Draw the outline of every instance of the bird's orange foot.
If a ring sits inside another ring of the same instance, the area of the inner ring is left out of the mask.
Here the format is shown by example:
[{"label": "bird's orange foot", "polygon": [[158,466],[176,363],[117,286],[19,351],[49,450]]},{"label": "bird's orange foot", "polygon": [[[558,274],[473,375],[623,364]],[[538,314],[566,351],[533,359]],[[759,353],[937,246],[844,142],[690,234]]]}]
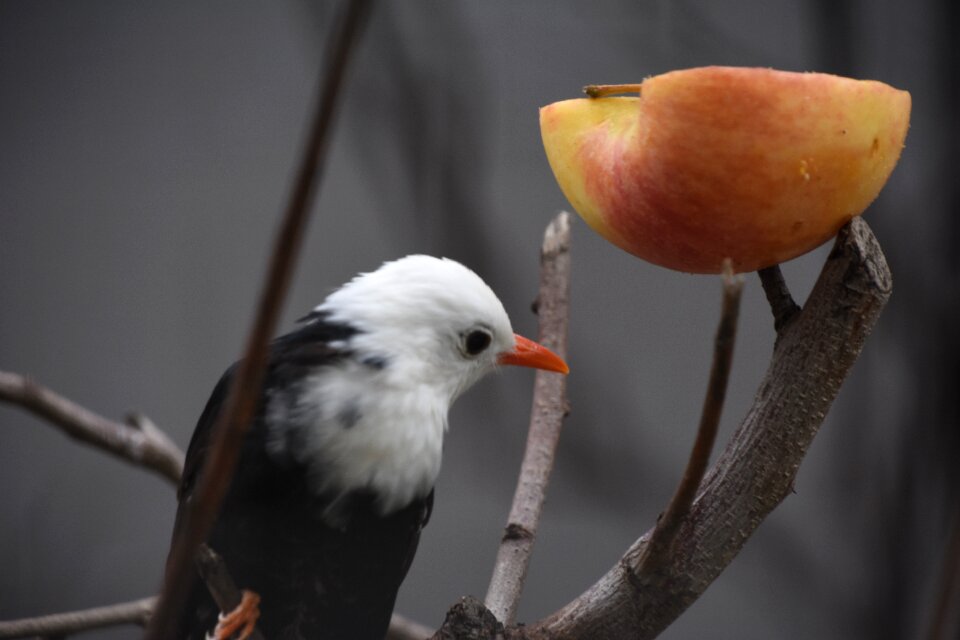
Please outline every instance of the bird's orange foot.
[{"label": "bird's orange foot", "polygon": [[259,607],[260,597],[254,592],[247,590],[243,590],[240,604],[227,614],[221,613],[212,636],[207,636],[213,640],[230,640],[236,633],[236,640],[246,640],[254,630],[256,622],[260,615]]}]

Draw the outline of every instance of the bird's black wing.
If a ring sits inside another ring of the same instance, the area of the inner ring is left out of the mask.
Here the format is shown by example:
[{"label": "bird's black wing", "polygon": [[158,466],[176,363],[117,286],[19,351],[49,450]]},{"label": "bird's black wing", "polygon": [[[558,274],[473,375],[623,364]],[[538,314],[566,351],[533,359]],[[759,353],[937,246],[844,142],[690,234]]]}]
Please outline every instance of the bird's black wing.
[{"label": "bird's black wing", "polygon": [[[272,388],[284,388],[310,371],[333,364],[350,355],[348,350],[334,345],[347,339],[358,331],[348,325],[330,322],[325,313],[315,311],[300,319],[304,324],[293,331],[277,338],[271,342],[260,405],[256,411],[255,422],[262,419],[263,399]],[[178,490],[178,500],[180,504],[191,495],[207,453],[215,424],[226,402],[238,364],[234,363],[222,375],[206,404],[193,433],[186,455],[183,473]],[[175,525],[175,532],[179,526],[179,510],[178,521]]]}]

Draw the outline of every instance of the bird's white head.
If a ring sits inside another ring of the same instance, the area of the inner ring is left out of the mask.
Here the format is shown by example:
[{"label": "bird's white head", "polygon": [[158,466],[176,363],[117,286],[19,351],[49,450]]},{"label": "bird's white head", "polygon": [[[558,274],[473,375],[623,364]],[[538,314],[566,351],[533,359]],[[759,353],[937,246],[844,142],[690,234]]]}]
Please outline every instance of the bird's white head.
[{"label": "bird's white head", "polygon": [[475,273],[456,261],[423,255],[411,255],[385,264],[376,271],[359,275],[327,298],[317,309],[334,322],[343,322],[359,331],[350,341],[350,347],[369,357],[381,359],[392,367],[396,374],[413,383],[445,389],[451,401],[499,364],[520,365],[567,373],[567,366],[560,358],[545,348],[514,333],[503,305],[487,284]]},{"label": "bird's white head", "polygon": [[[487,373],[506,363],[567,373],[567,366],[560,357],[536,343],[515,334],[502,303],[478,275],[455,261],[414,254],[385,264],[374,272],[361,274],[329,296],[314,312],[326,322],[347,328],[341,341],[329,345],[350,355],[334,366],[321,369],[304,384],[292,422],[283,410],[278,414],[275,446],[282,447],[292,429],[305,428],[305,445],[293,453],[316,467],[315,481],[318,492],[345,494],[356,489],[374,490],[382,513],[389,513],[430,492],[439,471],[448,410],[454,399]],[[333,507],[327,517],[336,518]]]}]

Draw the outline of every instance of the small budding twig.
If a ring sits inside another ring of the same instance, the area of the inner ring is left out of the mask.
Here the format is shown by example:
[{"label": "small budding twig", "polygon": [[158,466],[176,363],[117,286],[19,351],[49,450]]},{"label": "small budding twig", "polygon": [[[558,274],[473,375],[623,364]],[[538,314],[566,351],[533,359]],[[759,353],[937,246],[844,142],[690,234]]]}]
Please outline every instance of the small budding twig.
[{"label": "small budding twig", "polygon": [[614,95],[631,93],[642,94],[642,84],[612,84],[610,85],[587,85],[582,89],[586,95],[591,98],[599,98]]},{"label": "small budding twig", "polygon": [[801,308],[794,300],[785,282],[779,264],[758,270],[762,286],[774,317],[774,326],[776,333],[780,334],[787,324],[799,314]]},{"label": "small budding twig", "polygon": [[[568,412],[566,393],[566,376],[539,371],[536,375],[528,439],[517,486],[503,539],[499,548],[485,602],[487,607],[502,624],[513,624],[518,603],[527,572],[563,419]],[[539,318],[539,341],[565,358],[566,351],[569,299],[570,261],[570,215],[562,211],[547,227],[542,247],[540,286],[536,307]]]},{"label": "small budding twig", "polygon": [[329,144],[330,132],[340,90],[352,49],[370,8],[371,0],[352,0],[346,7],[331,40],[332,46],[323,69],[323,85],[295,182],[275,243],[253,325],[224,409],[214,427],[212,444],[193,497],[183,512],[183,525],[174,537],[167,565],[167,571],[157,610],[146,637],[151,640],[165,640],[171,637],[174,621],[183,604],[191,574],[193,556],[212,526],[236,466],[242,441],[257,404],[267,355],[267,346],[278,319],[281,305],[289,286]]},{"label": "small budding twig", "polygon": [[18,405],[58,427],[70,437],[106,451],[133,464],[153,471],[178,486],[184,463],[184,454],[167,435],[154,426],[147,418],[138,415],[129,426],[101,416],[85,408],[20,374],[0,371],[0,400]]},{"label": "small budding twig", "polygon": [[672,544],[684,519],[688,515],[708,466],[718,428],[727,389],[734,348],[741,296],[744,281],[741,276],[734,276],[731,262],[728,258],[723,265],[723,292],[721,316],[716,335],[710,375],[698,430],[683,476],[666,509],[659,519],[635,571],[640,574],[654,569],[657,565],[668,561]]}]

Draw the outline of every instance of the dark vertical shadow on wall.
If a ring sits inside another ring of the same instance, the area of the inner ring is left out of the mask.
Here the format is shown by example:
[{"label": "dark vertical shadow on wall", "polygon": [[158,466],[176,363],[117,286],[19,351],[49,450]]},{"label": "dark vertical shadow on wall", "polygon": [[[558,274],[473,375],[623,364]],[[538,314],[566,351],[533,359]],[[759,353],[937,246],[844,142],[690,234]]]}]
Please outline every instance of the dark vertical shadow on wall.
[{"label": "dark vertical shadow on wall", "polygon": [[[951,152],[959,143],[957,118],[945,118],[939,123],[945,127],[935,145],[914,158],[926,166],[912,170],[924,176],[926,187],[944,192],[944,197],[928,199],[936,206],[922,211],[887,211],[888,204],[878,203],[869,219],[881,239],[889,239],[885,250],[893,268],[895,292],[874,339],[891,354],[876,360],[880,364],[903,363],[903,371],[865,375],[850,389],[843,426],[853,434],[842,456],[851,463],[838,474],[853,484],[874,487],[869,496],[852,492],[843,498],[850,508],[866,512],[864,540],[874,537],[862,555],[870,561],[865,569],[871,593],[855,600],[865,603],[850,622],[850,636],[877,638],[910,638],[926,628],[932,609],[932,593],[941,570],[940,558],[951,516],[957,511],[960,482],[960,362],[960,256],[954,249],[960,241],[960,189]],[[816,14],[820,70],[858,77],[857,51],[863,50],[855,3],[850,0],[818,0]],[[957,3],[948,0],[916,8],[930,13],[928,19],[939,25],[934,63],[941,90],[933,95],[942,103],[934,108],[924,104],[923,113],[951,113],[958,100],[955,34],[959,26]],[[890,465],[866,458],[879,447],[856,446],[882,434],[876,428],[879,421],[890,421],[897,427],[891,431],[899,442],[883,450],[895,452],[896,460]],[[904,386],[904,402],[892,417],[880,414],[872,406],[883,392],[879,380],[892,378]],[[937,230],[926,236],[947,239],[936,246],[921,247],[909,234],[909,219]]]},{"label": "dark vertical shadow on wall", "polygon": [[[943,208],[938,213],[942,221],[945,252],[938,267],[942,270],[934,294],[940,302],[936,331],[927,334],[934,359],[930,367],[922,367],[933,394],[922,421],[931,425],[934,430],[932,440],[936,479],[942,481],[942,494],[939,501],[936,523],[942,531],[951,526],[955,529],[947,532],[939,557],[945,559],[948,545],[957,543],[950,539],[960,535],[960,411],[960,250],[960,181],[957,174],[956,151],[960,142],[960,124],[955,114],[960,96],[960,65],[957,54],[956,34],[960,28],[960,7],[954,0],[941,0],[937,8],[939,29],[936,52],[937,63],[941,66],[939,75],[942,92],[939,112],[951,115],[942,120],[941,146],[936,158],[938,185],[943,191]],[[960,567],[937,566],[944,579],[936,588],[944,588],[949,580],[953,582],[952,615],[953,633],[960,634],[960,617],[957,610],[960,605],[960,575],[947,576],[950,571],[959,572]],[[933,605],[924,614],[933,615]]]}]

